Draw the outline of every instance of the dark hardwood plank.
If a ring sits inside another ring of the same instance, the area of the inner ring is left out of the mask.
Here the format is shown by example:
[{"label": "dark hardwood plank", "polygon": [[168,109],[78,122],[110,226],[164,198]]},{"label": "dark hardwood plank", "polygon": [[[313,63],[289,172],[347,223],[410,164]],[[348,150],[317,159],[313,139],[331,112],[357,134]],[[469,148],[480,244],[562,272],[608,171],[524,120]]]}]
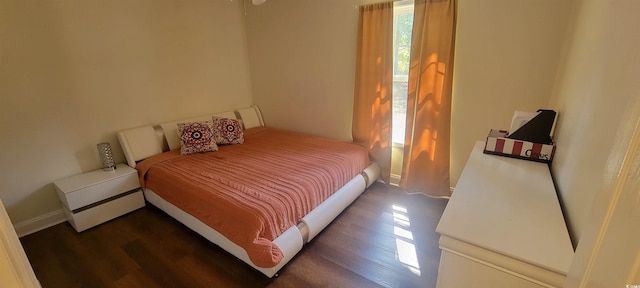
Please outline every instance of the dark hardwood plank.
[{"label": "dark hardwood plank", "polygon": [[151,276],[141,269],[139,269],[115,281],[114,282],[114,286],[120,288],[136,288],[140,287],[151,288],[161,288],[166,287],[162,283],[158,283],[155,279],[156,277]]},{"label": "dark hardwood plank", "polygon": [[126,251],[126,253],[140,265],[143,272],[156,282],[165,285],[165,287],[198,287],[197,282],[181,271],[179,266],[176,265],[172,259],[172,253],[170,252],[166,254],[162,253],[157,253],[157,251],[162,251],[151,245],[150,246],[148,241],[139,240],[135,240],[123,246],[122,249]]},{"label": "dark hardwood plank", "polygon": [[184,226],[153,206],[148,206],[78,234],[67,222],[21,238],[22,244],[42,286],[46,287],[435,287],[439,259],[438,236],[435,229],[447,201],[419,195],[409,195],[392,186],[376,183],[365,192],[331,224],[310,243],[273,279],[268,278]]}]

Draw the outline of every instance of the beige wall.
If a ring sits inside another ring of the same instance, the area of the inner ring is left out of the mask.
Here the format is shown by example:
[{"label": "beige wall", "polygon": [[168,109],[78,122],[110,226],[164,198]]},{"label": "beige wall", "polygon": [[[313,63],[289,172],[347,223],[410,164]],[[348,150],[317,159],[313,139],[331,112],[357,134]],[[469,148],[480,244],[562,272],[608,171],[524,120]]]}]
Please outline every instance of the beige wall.
[{"label": "beige wall", "polygon": [[59,178],[99,168],[96,144],[107,140],[112,144],[117,162],[125,162],[114,132],[121,129],[246,106],[252,103],[242,1],[207,1],[123,0],[107,1],[83,0],[37,1],[1,0],[0,5],[0,128],[3,135],[0,139],[0,195],[14,224],[58,210],[60,206],[51,183]]},{"label": "beige wall", "polygon": [[587,226],[598,224],[587,221],[594,197],[606,187],[606,183],[617,176],[618,165],[612,165],[620,155],[612,154],[614,145],[628,145],[618,142],[625,139],[624,134],[634,130],[637,119],[629,119],[629,115],[638,115],[632,111],[640,106],[640,36],[637,30],[640,24],[637,13],[640,9],[640,1],[589,1],[583,0],[576,7],[575,17],[566,45],[554,94],[551,100],[552,107],[560,112],[556,130],[557,153],[552,166],[552,171],[556,181],[574,239],[579,240]]},{"label": "beige wall", "polygon": [[535,111],[540,108],[547,108],[553,86],[567,24],[567,17],[571,9],[571,2],[549,0],[537,1],[486,0],[488,1],[459,0],[454,73],[454,83],[452,113],[451,158],[451,185],[455,186],[475,142],[485,139],[490,128],[509,129],[514,111]]},{"label": "beige wall", "polygon": [[357,5],[363,1],[349,0],[271,0],[260,6],[247,6],[247,28],[254,100],[261,107],[266,123],[270,126],[346,140],[351,140],[351,127],[355,70],[355,57],[358,11]]}]

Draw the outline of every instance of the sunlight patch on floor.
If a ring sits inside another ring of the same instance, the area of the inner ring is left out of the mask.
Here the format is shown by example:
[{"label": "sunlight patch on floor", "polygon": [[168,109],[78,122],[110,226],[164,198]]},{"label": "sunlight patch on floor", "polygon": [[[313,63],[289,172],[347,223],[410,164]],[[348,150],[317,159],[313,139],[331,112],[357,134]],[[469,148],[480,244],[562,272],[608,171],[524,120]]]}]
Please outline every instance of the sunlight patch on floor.
[{"label": "sunlight patch on floor", "polygon": [[396,238],[396,256],[397,260],[404,264],[411,272],[419,276],[421,274],[417,256],[416,248],[414,243],[413,234],[410,230],[410,220],[407,214],[407,209],[404,207],[396,205],[392,205],[394,222],[394,234]]}]

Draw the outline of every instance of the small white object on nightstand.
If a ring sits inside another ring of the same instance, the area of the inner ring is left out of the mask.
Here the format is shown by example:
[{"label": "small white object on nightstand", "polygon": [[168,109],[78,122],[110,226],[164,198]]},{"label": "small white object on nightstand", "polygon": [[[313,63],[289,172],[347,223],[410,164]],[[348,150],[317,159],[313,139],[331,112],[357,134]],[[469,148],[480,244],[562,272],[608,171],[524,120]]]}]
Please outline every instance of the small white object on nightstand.
[{"label": "small white object on nightstand", "polygon": [[63,205],[63,209],[70,224],[79,232],[95,226],[144,206],[145,202],[138,180],[137,170],[120,163],[114,171],[97,170],[59,180],[53,183]]}]

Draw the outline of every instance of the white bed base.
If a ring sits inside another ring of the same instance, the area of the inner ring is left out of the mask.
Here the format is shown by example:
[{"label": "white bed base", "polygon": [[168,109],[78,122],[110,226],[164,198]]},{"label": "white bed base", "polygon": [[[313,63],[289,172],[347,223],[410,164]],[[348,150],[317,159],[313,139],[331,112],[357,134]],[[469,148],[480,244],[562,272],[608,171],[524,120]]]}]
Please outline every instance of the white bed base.
[{"label": "white bed base", "polygon": [[267,276],[272,277],[302,249],[305,243],[309,242],[327,226],[365,190],[379,176],[379,169],[376,164],[372,164],[362,173],[368,176],[360,175],[356,176],[326,200],[304,217],[298,225],[290,228],[273,241],[282,251],[284,258],[276,266],[268,268],[259,267],[253,264],[245,250],[196,218],[163,199],[149,189],[144,190],[146,200],[186,226]]},{"label": "white bed base", "polygon": [[[380,170],[377,164],[373,163],[361,173],[357,175],[303,218],[301,222],[287,230],[272,242],[282,250],[284,257],[276,266],[267,268],[259,267],[253,264],[245,250],[194,217],[166,201],[149,189],[143,190],[146,200],[186,226],[267,276],[272,278],[285,265],[303,248],[304,244],[309,242],[315,237],[327,226],[367,188],[377,180],[380,174]],[[157,129],[152,126],[146,126],[120,131],[118,136],[129,166],[135,167],[137,161],[162,152],[171,146],[172,135],[164,135],[166,131],[171,134],[177,132],[166,129],[179,121],[160,124],[163,129]],[[264,126],[261,113],[255,105],[247,108],[236,110],[236,114],[243,120],[246,128]],[[222,112],[215,115],[234,115],[234,112]]]}]

